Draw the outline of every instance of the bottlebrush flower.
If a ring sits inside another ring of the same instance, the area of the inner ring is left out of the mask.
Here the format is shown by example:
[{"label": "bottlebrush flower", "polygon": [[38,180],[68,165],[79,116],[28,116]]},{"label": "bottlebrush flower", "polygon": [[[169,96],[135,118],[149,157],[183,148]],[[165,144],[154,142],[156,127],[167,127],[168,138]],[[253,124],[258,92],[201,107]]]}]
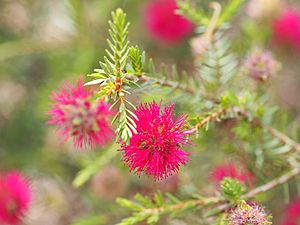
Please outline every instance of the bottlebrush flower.
[{"label": "bottlebrush flower", "polygon": [[300,199],[298,199],[293,202],[289,204],[285,212],[285,215],[283,225],[298,225],[300,220]]},{"label": "bottlebrush flower", "polygon": [[300,49],[300,13],[297,11],[293,9],[288,9],[276,20],[274,21],[273,28],[273,33],[274,39],[277,44],[283,45],[299,51]]},{"label": "bottlebrush flower", "polygon": [[231,211],[228,217],[228,225],[247,225],[245,224],[254,225],[264,225],[273,224],[270,220],[270,215],[268,215],[262,207],[256,204],[251,202],[251,203],[242,202],[242,204],[241,204]]},{"label": "bottlebrush flower", "polygon": [[224,164],[214,168],[211,174],[211,178],[217,185],[226,177],[228,177],[239,180],[242,184],[249,184],[251,187],[253,184],[253,176],[250,172],[238,171],[234,165],[232,164]]},{"label": "bottlebrush flower", "polygon": [[271,53],[266,51],[256,51],[251,54],[248,57],[245,61],[243,67],[246,74],[247,75],[253,79],[257,81],[266,81],[276,73],[279,68],[279,63],[275,60],[274,59]]},{"label": "bottlebrush flower", "polygon": [[171,44],[177,43],[181,41],[189,35],[194,30],[194,25],[188,20],[181,16],[176,14],[176,11],[178,8],[176,0],[153,0],[155,1],[150,1],[146,7],[144,18],[146,27],[152,37],[158,40]]},{"label": "bottlebrush flower", "polygon": [[67,140],[69,136],[73,137],[73,142],[76,148],[83,148],[89,145],[92,149],[97,144],[102,145],[110,141],[114,134],[110,126],[109,117],[112,113],[109,111],[109,107],[105,102],[101,101],[93,104],[91,100],[92,92],[84,88],[83,78],[81,77],[78,82],[77,86],[73,87],[66,82],[65,85],[59,92],[54,92],[50,98],[54,101],[54,103],[51,110],[47,113],[51,115],[51,119],[47,123],[56,125],[60,134]]},{"label": "bottlebrush flower", "polygon": [[0,224],[18,224],[22,219],[28,208],[31,198],[31,193],[30,189],[29,184],[26,180],[20,173],[15,172],[11,172],[6,175],[0,175]]},{"label": "bottlebrush flower", "polygon": [[188,136],[191,132],[185,129],[186,127],[186,121],[187,117],[183,115],[175,119],[173,111],[174,105],[168,106],[161,112],[160,107],[156,102],[140,105],[135,112],[138,119],[134,120],[137,126],[137,133],[132,136],[129,144],[123,144],[122,147],[124,154],[123,158],[125,163],[130,167],[130,170],[136,173],[144,173],[150,176],[153,176],[155,180],[163,179],[178,171],[181,165],[185,165],[189,159],[188,157],[188,153],[183,151],[181,148],[189,143]]}]

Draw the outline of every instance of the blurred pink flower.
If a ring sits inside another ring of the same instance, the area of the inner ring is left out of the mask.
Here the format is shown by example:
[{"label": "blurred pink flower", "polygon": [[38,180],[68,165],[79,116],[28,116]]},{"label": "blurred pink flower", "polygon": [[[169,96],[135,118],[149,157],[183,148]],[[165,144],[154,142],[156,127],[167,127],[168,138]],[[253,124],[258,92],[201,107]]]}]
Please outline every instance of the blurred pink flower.
[{"label": "blurred pink flower", "polygon": [[285,215],[283,225],[298,225],[300,220],[300,199],[298,199],[293,202],[289,204],[285,212]]},{"label": "blurred pink flower", "polygon": [[217,185],[226,177],[228,177],[239,180],[241,183],[246,184],[246,183],[251,186],[253,185],[253,176],[250,172],[238,171],[234,165],[232,164],[224,164],[222,165],[216,166],[213,170],[211,174],[211,178]]},{"label": "blurred pink flower", "polygon": [[166,43],[173,44],[180,42],[190,34],[193,32],[194,26],[190,21],[181,16],[176,14],[178,7],[175,0],[152,0],[147,4],[144,16],[145,24],[149,32],[152,37],[158,40]]},{"label": "blurred pink flower", "polygon": [[22,219],[28,208],[29,204],[31,200],[31,192],[28,181],[18,172],[11,172],[5,175],[0,175],[0,224],[18,224]]},{"label": "blurred pink flower", "polygon": [[109,117],[113,114],[109,111],[109,107],[104,101],[100,101],[95,104],[92,103],[91,98],[93,93],[90,91],[84,88],[83,78],[81,77],[76,87],[73,87],[66,82],[64,87],[58,92],[54,92],[50,98],[54,101],[54,103],[51,109],[48,113],[52,117],[47,123],[56,125],[60,134],[67,140],[69,136],[73,137],[73,142],[76,147],[81,149],[87,146],[94,148],[96,144],[102,145],[111,140],[114,134],[110,126]]},{"label": "blurred pink flower", "polygon": [[137,133],[132,136],[129,144],[123,144],[122,149],[124,153],[123,159],[133,172],[138,173],[143,172],[148,175],[153,176],[155,180],[163,179],[171,175],[179,170],[180,165],[185,165],[189,159],[188,157],[188,153],[182,150],[182,146],[183,146],[189,143],[187,135],[191,133],[190,131],[186,130],[186,116],[180,116],[175,119],[173,111],[174,105],[165,107],[163,112],[161,112],[160,107],[161,106],[154,102],[148,104],[140,105],[135,112],[138,120],[135,120],[137,127]]},{"label": "blurred pink flower", "polygon": [[252,203],[242,203],[242,204],[238,206],[229,213],[228,220],[228,225],[244,225],[248,224],[255,225],[264,225],[273,224],[271,223],[270,222],[270,215],[267,214],[263,208],[255,203],[251,202]]},{"label": "blurred pink flower", "polygon": [[257,50],[250,54],[246,59],[244,63],[243,68],[245,72],[246,75],[257,81],[259,81],[263,82],[268,80],[278,71],[279,67],[280,67],[278,62],[274,59],[272,54],[270,52]]},{"label": "blurred pink flower", "polygon": [[276,20],[274,21],[273,28],[274,41],[278,44],[286,46],[296,50],[300,51],[300,13],[297,11],[293,9],[288,9]]}]

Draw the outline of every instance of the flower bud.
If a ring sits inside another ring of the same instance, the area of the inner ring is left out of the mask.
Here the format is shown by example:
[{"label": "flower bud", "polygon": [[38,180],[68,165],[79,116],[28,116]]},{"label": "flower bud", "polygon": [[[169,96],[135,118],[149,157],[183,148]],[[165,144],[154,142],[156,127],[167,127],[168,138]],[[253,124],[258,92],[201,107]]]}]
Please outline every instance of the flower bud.
[{"label": "flower bud", "polygon": [[243,67],[243,69],[246,75],[257,81],[259,81],[263,82],[268,80],[278,71],[279,67],[280,64],[275,60],[270,52],[257,50],[255,52],[251,53],[245,61]]},{"label": "flower bud", "polygon": [[231,211],[228,217],[228,221],[229,221],[228,225],[247,225],[245,224],[254,225],[264,225],[273,224],[270,220],[270,215],[266,213],[264,209],[260,206],[256,204],[251,202],[251,203],[242,202],[241,204]]}]

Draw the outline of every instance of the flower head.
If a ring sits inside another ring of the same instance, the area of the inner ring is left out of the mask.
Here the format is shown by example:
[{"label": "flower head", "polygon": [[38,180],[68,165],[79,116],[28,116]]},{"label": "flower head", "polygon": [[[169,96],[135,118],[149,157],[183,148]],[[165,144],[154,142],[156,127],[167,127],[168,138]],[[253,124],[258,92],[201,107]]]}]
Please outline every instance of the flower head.
[{"label": "flower head", "polygon": [[124,160],[132,172],[139,173],[143,172],[148,175],[153,176],[155,180],[166,178],[179,170],[180,165],[185,165],[189,159],[188,158],[188,153],[182,150],[183,146],[189,143],[187,135],[191,133],[190,131],[186,130],[186,116],[180,116],[175,119],[173,111],[174,105],[168,106],[161,112],[160,105],[154,102],[148,104],[140,105],[135,112],[138,120],[134,120],[137,126],[137,133],[133,134],[129,144],[123,144],[122,149],[124,153]]},{"label": "flower head", "polygon": [[268,225],[273,223],[270,220],[270,215],[268,215],[262,207],[256,204],[251,202],[251,203],[242,202],[241,204],[231,211],[228,217],[228,221],[229,221],[228,225]]},{"label": "flower head", "polygon": [[21,220],[28,208],[31,198],[31,193],[29,185],[25,178],[19,173],[15,172],[11,172],[6,175],[0,175],[0,224],[18,224]]},{"label": "flower head", "polygon": [[81,77],[76,87],[72,87],[69,83],[65,83],[65,87],[59,92],[54,92],[51,98],[54,102],[52,108],[48,113],[51,117],[47,124],[55,124],[58,128],[59,133],[67,139],[72,135],[75,147],[82,148],[89,145],[92,149],[97,144],[101,145],[107,143],[113,136],[113,132],[110,126],[110,123],[108,119],[111,114],[108,106],[104,101],[100,101],[94,104],[91,101],[92,92],[84,88],[83,78]]},{"label": "flower head", "polygon": [[293,9],[288,9],[276,20],[274,21],[273,28],[273,32],[274,40],[277,44],[286,46],[293,49],[300,50],[300,13],[297,11]]},{"label": "flower head", "polygon": [[253,183],[253,175],[249,172],[242,171],[238,171],[234,165],[232,164],[224,164],[214,168],[211,174],[211,177],[214,182],[218,185],[225,177],[228,177],[239,180],[242,184],[248,184],[251,186]]},{"label": "flower head", "polygon": [[285,212],[285,215],[283,225],[297,225],[300,220],[300,199],[298,199],[293,202],[289,204]]},{"label": "flower head", "polygon": [[155,1],[150,1],[146,7],[144,18],[146,27],[150,33],[155,39],[168,43],[172,44],[177,43],[181,41],[189,35],[194,29],[194,25],[190,21],[179,15],[177,15],[175,11],[179,8],[178,7],[175,0],[153,0]]},{"label": "flower head", "polygon": [[266,51],[256,51],[251,54],[247,58],[244,63],[244,68],[246,75],[257,81],[266,81],[276,73],[279,67],[279,63],[275,60],[274,59],[271,53]]}]

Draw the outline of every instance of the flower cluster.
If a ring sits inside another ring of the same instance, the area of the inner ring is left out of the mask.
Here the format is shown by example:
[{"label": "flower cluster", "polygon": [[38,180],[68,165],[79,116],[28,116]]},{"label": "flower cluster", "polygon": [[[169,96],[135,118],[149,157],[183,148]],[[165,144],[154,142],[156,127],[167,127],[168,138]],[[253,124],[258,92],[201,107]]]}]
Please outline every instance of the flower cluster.
[{"label": "flower cluster", "polygon": [[20,173],[16,172],[11,172],[5,175],[1,174],[0,177],[0,224],[18,224],[21,220],[28,208],[31,198],[31,192],[29,184],[26,180]]},{"label": "flower cluster", "polygon": [[69,136],[73,137],[73,142],[76,148],[83,148],[89,145],[92,149],[97,144],[102,145],[111,140],[114,134],[110,126],[109,117],[112,113],[109,111],[109,107],[104,101],[100,101],[95,104],[92,103],[91,98],[93,92],[84,88],[83,77],[78,82],[77,86],[73,87],[69,84],[65,82],[65,86],[60,92],[54,92],[51,98],[54,102],[52,108],[48,113],[51,117],[47,124],[56,124],[59,132],[67,140]]},{"label": "flower cluster", "polygon": [[274,41],[278,44],[281,45],[291,48],[298,51],[300,50],[300,13],[295,10],[291,9],[289,9],[284,12],[278,19],[274,21],[273,28]]},{"label": "flower cluster", "polygon": [[232,164],[224,164],[214,168],[211,174],[211,178],[217,185],[226,177],[228,177],[239,180],[242,184],[247,184],[251,186],[253,185],[253,176],[250,172],[246,171],[238,171],[234,165]]},{"label": "flower cluster", "polygon": [[146,104],[139,106],[135,112],[137,118],[135,122],[137,126],[137,133],[132,136],[129,144],[123,144],[122,149],[124,153],[124,160],[132,172],[139,173],[143,172],[154,177],[155,180],[166,178],[179,170],[180,165],[185,165],[189,159],[188,158],[188,153],[182,150],[182,146],[187,145],[189,142],[187,135],[191,133],[189,130],[186,130],[186,116],[179,116],[178,118],[174,118],[173,110],[174,105],[165,107],[163,112],[161,112],[160,105],[154,102],[152,103]]},{"label": "flower cluster", "polygon": [[270,215],[268,215],[262,207],[256,204],[251,202],[251,203],[242,202],[241,204],[231,211],[228,217],[228,221],[229,221],[228,225],[247,225],[245,224],[254,225],[264,225],[273,224],[270,220]]},{"label": "flower cluster", "polygon": [[194,29],[194,25],[188,20],[181,16],[176,14],[176,11],[178,8],[176,0],[154,0],[149,3],[146,7],[144,18],[146,27],[151,35],[156,39],[163,42],[172,44],[177,43],[181,41],[189,35]]},{"label": "flower cluster", "polygon": [[283,225],[295,225],[299,224],[300,218],[300,199],[299,199],[289,204],[285,212],[285,216],[284,220]]},{"label": "flower cluster", "polygon": [[266,51],[256,51],[251,54],[247,58],[244,63],[244,68],[246,75],[257,81],[266,81],[270,79],[277,71],[279,67],[279,63],[275,60],[274,59],[271,53]]}]

